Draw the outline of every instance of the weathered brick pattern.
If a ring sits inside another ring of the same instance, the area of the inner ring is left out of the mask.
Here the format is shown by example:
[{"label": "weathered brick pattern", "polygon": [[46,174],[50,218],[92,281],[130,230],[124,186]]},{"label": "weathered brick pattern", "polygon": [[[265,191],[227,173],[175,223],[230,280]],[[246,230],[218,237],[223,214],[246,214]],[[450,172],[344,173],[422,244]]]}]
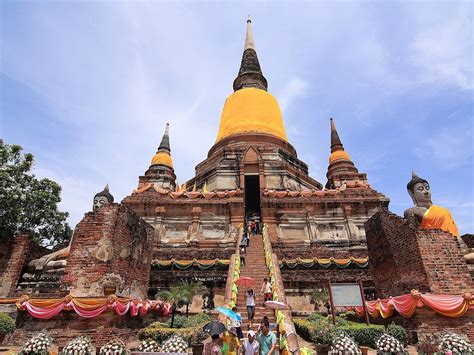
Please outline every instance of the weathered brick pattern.
[{"label": "weathered brick pattern", "polygon": [[404,219],[396,215],[383,211],[374,215],[366,224],[367,241],[371,272],[380,297],[394,296],[407,293],[413,289],[417,289],[422,292],[427,292],[445,294],[459,294],[473,289],[472,281],[469,274],[468,269],[463,257],[464,250],[458,239],[449,233],[438,230],[421,230],[415,231],[409,228]]},{"label": "weathered brick pattern", "polygon": [[39,320],[32,317],[27,312],[19,312],[17,319],[17,328],[8,341],[8,345],[23,345],[24,342],[40,331],[46,329],[49,335],[53,337],[55,346],[63,347],[74,337],[80,335],[89,335],[96,347],[100,347],[113,338],[117,337],[126,342],[136,340],[138,331],[153,321],[159,320],[156,314],[151,314],[144,317],[132,317],[128,314],[121,316],[117,316],[112,312],[107,312],[99,316],[90,319],[81,317],[73,312],[63,312],[49,320]]},{"label": "weathered brick pattern", "polygon": [[125,296],[140,297],[146,297],[149,279],[152,256],[153,228],[144,221],[128,208],[119,204],[104,205],[98,212],[88,212],[76,228],[66,269],[62,282],[70,288],[71,294],[79,296],[103,296],[103,291],[101,281],[106,274],[117,274],[121,276],[123,283],[120,294]]},{"label": "weathered brick pattern", "polygon": [[30,243],[31,235],[28,233],[22,233],[17,235],[9,241],[2,241],[3,246],[9,248],[4,255],[5,260],[2,268],[3,272],[0,276],[0,297],[13,296],[26,260],[30,252]]}]

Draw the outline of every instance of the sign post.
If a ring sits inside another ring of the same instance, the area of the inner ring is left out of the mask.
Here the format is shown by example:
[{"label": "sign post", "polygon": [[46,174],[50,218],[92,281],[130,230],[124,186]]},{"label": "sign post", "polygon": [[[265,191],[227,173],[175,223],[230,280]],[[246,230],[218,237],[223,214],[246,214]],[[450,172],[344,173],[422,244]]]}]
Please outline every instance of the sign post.
[{"label": "sign post", "polygon": [[328,280],[328,285],[329,297],[331,305],[331,310],[334,325],[336,324],[335,307],[363,307],[366,314],[366,322],[368,322],[368,319],[366,310],[361,282],[357,283],[342,283],[332,284]]}]

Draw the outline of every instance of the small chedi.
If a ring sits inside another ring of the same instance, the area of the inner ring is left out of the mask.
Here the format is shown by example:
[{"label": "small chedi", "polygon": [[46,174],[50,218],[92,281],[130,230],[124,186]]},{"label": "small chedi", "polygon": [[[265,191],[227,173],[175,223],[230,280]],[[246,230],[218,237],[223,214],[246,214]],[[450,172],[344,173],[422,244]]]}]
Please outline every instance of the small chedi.
[{"label": "small chedi", "polygon": [[[204,294],[187,301],[188,313],[211,312],[217,307],[235,305],[239,314],[246,315],[246,288],[236,285],[236,277],[251,276],[259,288],[267,277],[271,282],[274,300],[288,304],[293,313],[257,307],[253,325],[266,316],[282,330],[289,350],[298,349],[292,316],[305,312],[328,312],[328,283],[361,283],[367,303],[379,297],[389,309],[388,298],[413,294],[420,301],[425,293],[465,298],[457,313],[448,317],[438,312],[426,309],[401,316],[395,312],[387,317],[419,335],[447,329],[473,337],[472,310],[465,306],[471,299],[473,269],[466,262],[465,255],[469,254],[464,241],[473,249],[472,238],[460,235],[448,209],[432,204],[429,182],[414,175],[407,187],[415,205],[406,210],[403,218],[389,212],[389,198],[374,189],[367,174],[358,170],[332,118],[327,121],[328,150],[320,153],[329,158],[324,182],[320,182],[310,176],[309,168],[288,139],[280,106],[269,90],[269,83],[262,71],[249,18],[240,65],[230,93],[224,103],[215,141],[204,160],[196,165],[194,176],[178,184],[171,152],[172,133],[167,123],[156,151],[150,152],[151,159],[128,196],[116,201],[107,186],[93,197],[92,208],[75,227],[71,241],[55,250],[44,250],[31,244],[27,234],[22,233],[0,242],[0,295],[2,302],[10,304],[10,313],[16,316],[17,330],[6,340],[10,344],[21,345],[39,330],[46,328],[59,346],[64,346],[77,336],[88,334],[98,348],[117,336],[126,341],[136,340],[140,329],[164,315],[168,309],[162,300],[153,300],[159,291],[171,290],[181,282],[200,281],[207,288]],[[250,234],[250,252],[246,254],[239,247]],[[263,295],[255,292],[255,304],[263,304]],[[244,329],[250,324],[244,315],[242,320]],[[370,320],[384,323],[383,317]]]}]

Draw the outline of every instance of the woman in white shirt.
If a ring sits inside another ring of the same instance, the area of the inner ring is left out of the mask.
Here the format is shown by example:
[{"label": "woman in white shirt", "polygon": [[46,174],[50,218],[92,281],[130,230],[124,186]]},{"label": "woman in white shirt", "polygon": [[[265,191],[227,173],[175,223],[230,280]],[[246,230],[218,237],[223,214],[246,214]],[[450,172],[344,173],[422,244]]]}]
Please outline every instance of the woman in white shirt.
[{"label": "woman in white shirt", "polygon": [[249,324],[249,328],[253,327],[252,326],[252,322],[255,314],[255,295],[253,289],[249,289],[248,288],[246,296],[247,300],[246,306],[247,304],[247,309]]}]

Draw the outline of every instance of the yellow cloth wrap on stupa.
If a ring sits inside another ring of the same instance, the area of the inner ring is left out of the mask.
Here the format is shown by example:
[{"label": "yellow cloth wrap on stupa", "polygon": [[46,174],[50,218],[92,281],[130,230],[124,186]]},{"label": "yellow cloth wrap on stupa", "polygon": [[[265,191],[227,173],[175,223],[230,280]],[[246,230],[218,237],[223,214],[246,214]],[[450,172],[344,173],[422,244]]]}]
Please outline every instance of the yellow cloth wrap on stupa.
[{"label": "yellow cloth wrap on stupa", "polygon": [[258,132],[272,135],[287,141],[287,138],[283,123],[283,119],[279,105],[276,99],[266,91],[254,88],[245,88],[236,91],[228,97],[225,103],[221,117],[218,135],[216,141],[217,142],[224,138],[238,133],[251,132]]},{"label": "yellow cloth wrap on stupa", "polygon": [[330,164],[338,160],[344,159],[342,160],[349,160],[350,162],[350,158],[347,152],[342,150],[337,150],[339,151],[334,151],[334,152],[330,154],[329,161]]},{"label": "yellow cloth wrap on stupa", "polygon": [[451,214],[448,209],[440,206],[435,205],[431,205],[429,209],[424,213],[423,219],[421,225],[421,229],[440,229],[444,231],[452,234],[458,238],[459,234],[458,229]]},{"label": "yellow cloth wrap on stupa", "polygon": [[172,169],[173,165],[172,159],[171,156],[167,153],[162,151],[157,153],[153,156],[151,163],[151,165],[155,165],[160,164],[171,167]]}]

